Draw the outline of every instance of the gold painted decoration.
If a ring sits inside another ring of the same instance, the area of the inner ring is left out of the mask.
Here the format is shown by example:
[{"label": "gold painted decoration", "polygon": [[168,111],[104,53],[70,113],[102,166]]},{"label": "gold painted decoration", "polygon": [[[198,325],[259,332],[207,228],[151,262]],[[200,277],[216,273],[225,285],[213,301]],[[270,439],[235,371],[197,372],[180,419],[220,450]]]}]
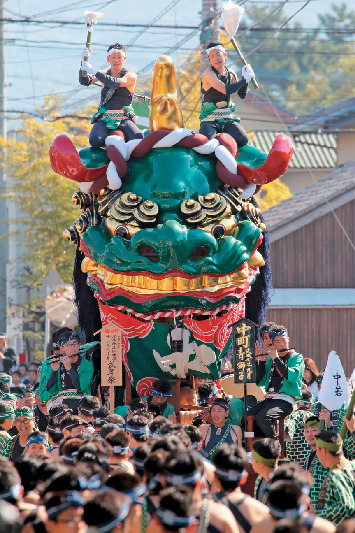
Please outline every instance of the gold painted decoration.
[{"label": "gold painted decoration", "polygon": [[177,78],[173,62],[171,57],[164,55],[159,57],[154,66],[153,75],[151,97],[151,105],[149,123],[150,132],[160,129],[174,130],[183,126],[182,114],[178,102]]}]

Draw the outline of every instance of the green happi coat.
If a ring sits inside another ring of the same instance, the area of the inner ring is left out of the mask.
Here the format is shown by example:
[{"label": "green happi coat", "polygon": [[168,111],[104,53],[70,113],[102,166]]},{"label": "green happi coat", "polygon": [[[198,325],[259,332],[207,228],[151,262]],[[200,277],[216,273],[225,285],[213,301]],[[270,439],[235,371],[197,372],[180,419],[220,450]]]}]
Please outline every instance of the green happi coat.
[{"label": "green happi coat", "polygon": [[[313,480],[313,485],[310,492],[311,506],[316,507],[318,500],[319,493],[322,486],[324,480],[330,469],[323,467],[317,459],[315,463],[312,476]],[[308,460],[308,456],[307,456],[305,464],[306,465]]]},{"label": "green happi coat", "polygon": [[355,461],[350,462],[343,457],[337,469],[337,465],[330,470],[323,482],[319,496],[317,505],[315,509],[317,515],[332,522],[337,526],[345,520],[355,514],[355,488],[354,484],[355,474]]},{"label": "green happi coat", "polygon": [[[57,382],[48,392],[46,388],[48,380],[51,375],[52,371],[51,365],[45,363],[42,367],[39,389],[39,397],[42,402],[46,402],[52,398],[55,395],[62,390],[60,380],[60,368],[57,373],[58,377]],[[91,388],[90,384],[92,379],[94,370],[92,362],[83,357],[80,364],[78,372],[80,385],[80,393],[91,395]]]},{"label": "green happi coat", "polygon": [[307,443],[304,437],[304,429],[301,425],[311,414],[310,412],[301,409],[297,409],[291,413],[285,421],[285,428],[287,428],[291,441],[292,442],[286,442],[286,456],[290,461],[294,461],[298,463],[302,466],[311,451],[311,447]]}]

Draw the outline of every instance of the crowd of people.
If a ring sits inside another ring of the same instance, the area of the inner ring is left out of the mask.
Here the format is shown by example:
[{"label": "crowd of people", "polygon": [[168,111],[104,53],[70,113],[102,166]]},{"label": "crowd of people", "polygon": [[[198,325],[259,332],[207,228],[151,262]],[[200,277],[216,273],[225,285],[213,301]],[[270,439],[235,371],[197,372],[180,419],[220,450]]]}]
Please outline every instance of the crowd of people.
[{"label": "crowd of people", "polygon": [[[54,334],[53,354],[41,365],[20,365],[0,374],[0,533],[28,533],[209,532],[214,533],[323,532],[355,532],[355,418],[344,418],[344,409],[330,413],[316,402],[322,376],[311,359],[305,359],[290,348],[286,328],[269,322],[261,328],[262,344],[256,346],[257,380],[265,388],[265,397],[245,413],[243,400],[223,392],[220,383],[207,379],[182,382],[180,390],[181,402],[186,410],[180,413],[180,422],[188,420],[192,423],[179,423],[171,400],[174,393],[173,381],[157,379],[149,396],[133,398],[128,405],[118,405],[109,409],[100,395],[92,396],[93,370],[90,350],[84,350],[75,331],[63,329]],[[245,415],[255,418],[255,436],[250,454],[245,451]],[[285,418],[287,433],[285,458],[273,423],[276,418]],[[345,419],[348,431],[344,442],[337,431]]]}]

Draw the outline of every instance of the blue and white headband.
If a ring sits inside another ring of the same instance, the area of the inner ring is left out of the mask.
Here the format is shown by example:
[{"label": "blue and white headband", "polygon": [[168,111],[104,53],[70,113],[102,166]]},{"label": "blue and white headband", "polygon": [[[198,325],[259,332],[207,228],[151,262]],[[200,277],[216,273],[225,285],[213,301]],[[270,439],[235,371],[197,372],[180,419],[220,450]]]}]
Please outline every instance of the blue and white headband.
[{"label": "blue and white headband", "polygon": [[84,505],[85,501],[78,491],[72,491],[67,494],[66,501],[61,504],[57,506],[46,509],[47,513],[48,520],[52,520],[56,518],[60,514],[66,510],[72,507],[80,507]]},{"label": "blue and white headband", "polygon": [[172,392],[164,393],[157,391],[153,386],[152,392],[152,396],[156,395],[162,397],[169,397],[173,396],[173,394]]},{"label": "blue and white headband", "polygon": [[40,435],[36,435],[38,436],[35,436],[28,438],[26,446],[28,447],[32,444],[41,444],[41,443],[45,444],[46,447],[49,447],[49,443],[48,442],[45,438]]},{"label": "blue and white headband", "polygon": [[122,491],[123,494],[129,497],[134,504],[141,504],[142,502],[141,498],[145,495],[147,488],[145,484],[141,484],[143,485],[139,485],[133,489],[128,491]]},{"label": "blue and white headband", "polygon": [[78,339],[79,341],[79,337],[78,335],[74,330],[70,335],[68,331],[68,333],[63,335],[63,336],[60,340],[60,344],[62,347],[66,345],[68,341],[75,339]]},{"label": "blue and white headband", "polygon": [[278,519],[283,519],[283,518],[292,520],[296,520],[300,518],[303,513],[306,509],[305,505],[303,504],[297,507],[290,509],[282,509],[275,507],[267,501],[266,504],[269,509],[272,516]]},{"label": "blue and white headband", "polygon": [[246,473],[245,469],[241,472],[231,469],[224,469],[217,467],[215,469],[215,473],[217,477],[223,480],[239,482],[243,478]]},{"label": "blue and white headband", "polygon": [[144,468],[144,460],[143,460],[133,457],[133,463],[135,468],[137,472],[142,472],[143,474]]},{"label": "blue and white headband", "polygon": [[201,479],[202,475],[200,471],[196,469],[193,473],[189,474],[173,474],[168,472],[167,471],[165,475],[166,481],[167,483],[174,486],[183,485],[195,485],[195,483]]},{"label": "blue and white headband", "polygon": [[127,424],[126,427],[126,431],[127,433],[131,433],[134,435],[143,435],[147,433],[149,433],[149,426],[147,425],[143,426],[133,427]]},{"label": "blue and white headband", "polygon": [[20,484],[17,484],[13,485],[5,491],[4,492],[0,492],[0,499],[3,500],[7,501],[12,500],[17,500],[20,498],[21,494],[21,486]]},{"label": "blue and white headband", "polygon": [[284,329],[277,331],[271,329],[269,332],[269,337],[272,342],[274,340],[276,336],[282,336],[287,338],[288,336],[288,332]]},{"label": "blue and white headband", "polygon": [[203,399],[199,399],[198,404],[204,403],[206,400],[214,398],[219,392],[218,388],[216,385],[214,388],[207,398]]},{"label": "blue and white headband", "polygon": [[86,533],[110,533],[114,528],[117,524],[121,523],[126,519],[128,515],[130,510],[130,506],[129,501],[125,499],[122,503],[121,509],[117,517],[112,520],[106,524],[93,526],[89,526]]},{"label": "blue and white headband", "polygon": [[102,482],[100,474],[97,474],[88,479],[82,476],[78,476],[78,480],[81,490],[89,490],[98,489],[102,486]]},{"label": "blue and white headband", "polygon": [[196,516],[189,516],[183,517],[176,514],[172,511],[167,509],[163,509],[162,507],[158,507],[156,511],[157,516],[163,525],[175,527],[187,527],[191,525],[195,522]]},{"label": "blue and white headband", "polygon": [[118,455],[125,454],[130,450],[129,446],[125,447],[124,447],[117,445],[118,446],[113,446],[112,449],[113,453]]}]

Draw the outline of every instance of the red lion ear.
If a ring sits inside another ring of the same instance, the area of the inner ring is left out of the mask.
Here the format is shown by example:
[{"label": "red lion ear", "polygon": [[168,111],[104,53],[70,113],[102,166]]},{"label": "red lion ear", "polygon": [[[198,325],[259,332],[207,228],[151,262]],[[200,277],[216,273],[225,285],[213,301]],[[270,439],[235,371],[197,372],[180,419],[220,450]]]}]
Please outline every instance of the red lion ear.
[{"label": "red lion ear", "polygon": [[263,185],[273,181],[283,175],[286,171],[293,152],[293,147],[291,139],[283,133],[277,134],[277,136],[266,160],[260,167],[254,168],[250,168],[242,164],[238,164],[238,174],[240,174],[249,182],[259,185]]},{"label": "red lion ear", "polygon": [[79,154],[74,145],[68,136],[64,134],[60,134],[52,141],[49,152],[52,169],[59,174],[74,181],[80,182],[90,182],[94,181],[105,173],[108,165],[104,165],[100,167],[90,169],[84,166],[80,158]]}]

